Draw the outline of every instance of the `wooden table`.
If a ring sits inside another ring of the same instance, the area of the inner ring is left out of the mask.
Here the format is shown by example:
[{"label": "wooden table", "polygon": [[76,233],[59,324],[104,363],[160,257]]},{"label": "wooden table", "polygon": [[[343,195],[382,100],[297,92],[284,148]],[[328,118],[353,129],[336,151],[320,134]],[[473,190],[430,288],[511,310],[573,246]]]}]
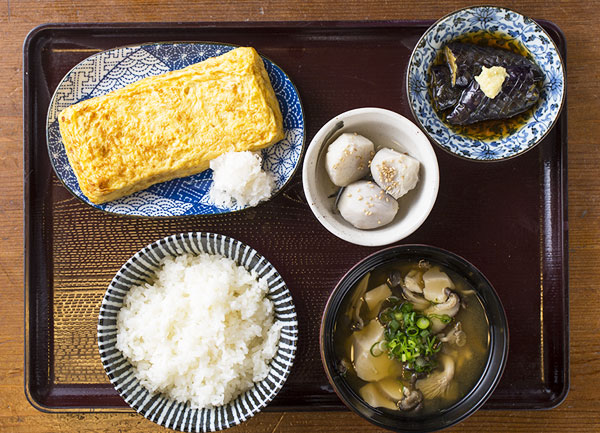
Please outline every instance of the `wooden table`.
[{"label": "wooden table", "polygon": [[[429,2],[319,0],[292,2],[277,0],[234,2],[180,1],[176,2],[153,0],[124,1],[112,0],[53,1],[7,0],[0,8],[0,33],[3,39],[4,59],[0,64],[0,169],[2,184],[0,237],[4,246],[0,251],[0,432],[164,431],[137,414],[45,414],[34,409],[25,398],[23,383],[23,288],[22,193],[23,189],[22,142],[22,43],[29,30],[44,22],[225,21],[435,19],[453,10],[471,4],[465,1]],[[595,27],[600,20],[600,5],[594,1],[567,1],[555,2],[514,0],[501,4],[529,16],[553,21],[564,31],[568,44],[568,109],[569,231],[571,374],[571,391],[562,405],[549,411],[480,411],[451,431],[600,432],[600,254],[600,153],[598,148],[600,132],[600,37]],[[331,431],[358,432],[379,430],[350,412],[285,412],[281,413],[262,413],[231,431],[246,432],[327,432]]]}]

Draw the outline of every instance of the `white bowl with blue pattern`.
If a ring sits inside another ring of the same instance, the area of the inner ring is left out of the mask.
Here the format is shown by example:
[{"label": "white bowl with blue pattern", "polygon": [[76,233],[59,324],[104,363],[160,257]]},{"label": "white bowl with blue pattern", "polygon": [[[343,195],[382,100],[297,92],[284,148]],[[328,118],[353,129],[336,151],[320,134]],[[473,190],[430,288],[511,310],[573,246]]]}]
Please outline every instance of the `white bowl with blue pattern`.
[{"label": "white bowl with blue pattern", "polygon": [[[290,291],[281,276],[269,261],[252,248],[237,240],[220,234],[197,232],[169,236],[153,243],[140,250],[123,265],[111,282],[102,301],[98,323],[98,343],[101,361],[111,382],[124,400],[134,409],[148,419],[164,427],[186,432],[211,432],[225,429],[240,424],[256,414],[270,402],[282,388],[291,370],[297,348],[298,330],[297,316]],[[268,286],[267,297],[273,302],[275,319],[283,324],[276,354],[271,361],[268,374],[265,378],[227,404],[212,408],[197,409],[191,408],[189,402],[182,403],[161,394],[151,392],[142,385],[135,375],[136,370],[116,347],[117,315],[130,288],[151,281],[165,257],[173,257],[187,253],[196,255],[201,253],[216,254],[229,258],[250,271],[255,271],[258,276],[266,278]]]},{"label": "white bowl with blue pattern", "polygon": [[[462,9],[445,16],[430,27],[417,42],[409,62],[406,82],[409,105],[416,120],[429,137],[443,149],[465,159],[484,161],[504,160],[521,154],[537,145],[548,133],[555,124],[562,109],[565,98],[566,86],[566,73],[559,51],[552,39],[542,27],[533,20],[509,9],[499,7],[479,6]],[[540,100],[531,117],[517,130],[508,136],[487,140],[481,140],[456,133],[443,122],[433,108],[429,88],[429,70],[440,50],[449,42],[464,34],[481,31],[493,33],[500,32],[517,40],[529,51],[534,61],[542,70],[545,76],[540,93]]]},{"label": "white bowl with blue pattern", "polygon": [[[160,217],[218,214],[241,210],[242,206],[224,207],[213,204],[209,199],[209,193],[212,183],[212,170],[208,169],[198,174],[161,183],[122,198],[98,205],[93,203],[82,193],[72,168],[69,163],[59,130],[58,115],[64,108],[86,99],[103,95],[144,78],[183,68],[190,65],[227,52],[237,47],[226,44],[197,42],[183,43],[160,43],[123,47],[101,52],[82,61],[71,70],[59,84],[50,103],[47,119],[47,139],[50,160],[59,179],[78,198],[94,207],[111,213],[137,216]],[[262,150],[262,168],[273,175],[275,182],[274,195],[285,186],[297,170],[302,155],[305,139],[303,110],[297,90],[285,72],[269,59],[262,57],[282,112],[285,138],[279,142]]]}]

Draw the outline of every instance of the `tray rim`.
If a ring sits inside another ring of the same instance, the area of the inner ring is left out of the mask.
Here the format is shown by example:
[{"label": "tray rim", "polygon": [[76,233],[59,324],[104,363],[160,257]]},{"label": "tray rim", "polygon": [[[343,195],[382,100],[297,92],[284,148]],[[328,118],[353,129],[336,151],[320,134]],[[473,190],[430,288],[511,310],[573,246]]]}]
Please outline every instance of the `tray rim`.
[{"label": "tray rim", "polygon": [[[434,23],[434,19],[414,20],[403,20],[396,19],[367,21],[351,20],[329,21],[266,21],[182,22],[126,22],[104,23],[100,22],[78,23],[60,22],[40,24],[29,31],[23,43],[23,193],[24,299],[24,393],[30,404],[39,411],[47,413],[133,413],[131,407],[103,406],[88,407],[74,406],[49,406],[42,403],[31,393],[30,354],[31,337],[30,332],[30,268],[29,251],[31,251],[30,188],[29,176],[31,172],[29,157],[32,146],[31,109],[30,98],[34,86],[30,81],[29,71],[31,64],[29,52],[34,43],[48,31],[58,30],[147,29],[198,28],[215,29],[289,29],[308,28],[316,30],[336,29],[417,27],[428,26]],[[488,410],[546,410],[554,408],[564,402],[570,389],[570,342],[568,235],[568,159],[567,109],[561,112],[559,120],[561,148],[560,169],[558,175],[560,195],[560,210],[562,227],[560,231],[561,259],[561,284],[563,288],[563,302],[561,307],[564,312],[565,325],[562,345],[565,349],[563,353],[563,386],[561,391],[556,397],[541,405],[526,407],[509,404],[503,407],[482,407]],[[264,410],[268,412],[287,411],[315,411],[348,410],[345,406],[326,403],[311,408],[305,405],[278,407],[267,406]],[[535,19],[539,24],[554,31],[560,40],[559,51],[562,57],[567,76],[567,46],[565,34],[554,22],[542,19]],[[64,384],[69,388],[90,388],[89,384]],[[111,388],[112,384],[91,384],[96,388]],[[565,93],[564,107],[568,107],[567,93]]]}]

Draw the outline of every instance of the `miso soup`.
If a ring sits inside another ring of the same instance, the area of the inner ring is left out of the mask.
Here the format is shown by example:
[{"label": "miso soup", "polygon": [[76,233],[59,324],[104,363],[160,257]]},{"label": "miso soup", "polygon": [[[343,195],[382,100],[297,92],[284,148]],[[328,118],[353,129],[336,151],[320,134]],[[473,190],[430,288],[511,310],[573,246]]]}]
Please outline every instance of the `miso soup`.
[{"label": "miso soup", "polygon": [[358,282],[344,301],[337,319],[334,336],[336,355],[348,383],[367,404],[385,411],[399,411],[408,415],[425,415],[449,408],[469,393],[483,373],[489,349],[489,326],[482,303],[467,281],[457,274],[434,263],[404,261],[379,267]]}]

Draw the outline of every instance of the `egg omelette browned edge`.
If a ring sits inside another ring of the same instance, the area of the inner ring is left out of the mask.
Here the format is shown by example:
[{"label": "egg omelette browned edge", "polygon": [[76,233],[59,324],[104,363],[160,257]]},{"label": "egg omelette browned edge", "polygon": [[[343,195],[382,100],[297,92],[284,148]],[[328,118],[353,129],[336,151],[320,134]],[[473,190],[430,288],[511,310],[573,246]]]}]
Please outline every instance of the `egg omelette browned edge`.
[{"label": "egg omelette browned edge", "polygon": [[224,54],[189,66],[183,69],[145,78],[105,95],[80,102],[65,109],[59,115],[59,127],[68,158],[83,193],[92,203],[99,204],[137,192],[157,183],[198,173],[208,168],[211,160],[228,151],[255,151],[280,141],[284,136],[282,114],[263,62],[256,50],[250,47],[239,47]]}]

